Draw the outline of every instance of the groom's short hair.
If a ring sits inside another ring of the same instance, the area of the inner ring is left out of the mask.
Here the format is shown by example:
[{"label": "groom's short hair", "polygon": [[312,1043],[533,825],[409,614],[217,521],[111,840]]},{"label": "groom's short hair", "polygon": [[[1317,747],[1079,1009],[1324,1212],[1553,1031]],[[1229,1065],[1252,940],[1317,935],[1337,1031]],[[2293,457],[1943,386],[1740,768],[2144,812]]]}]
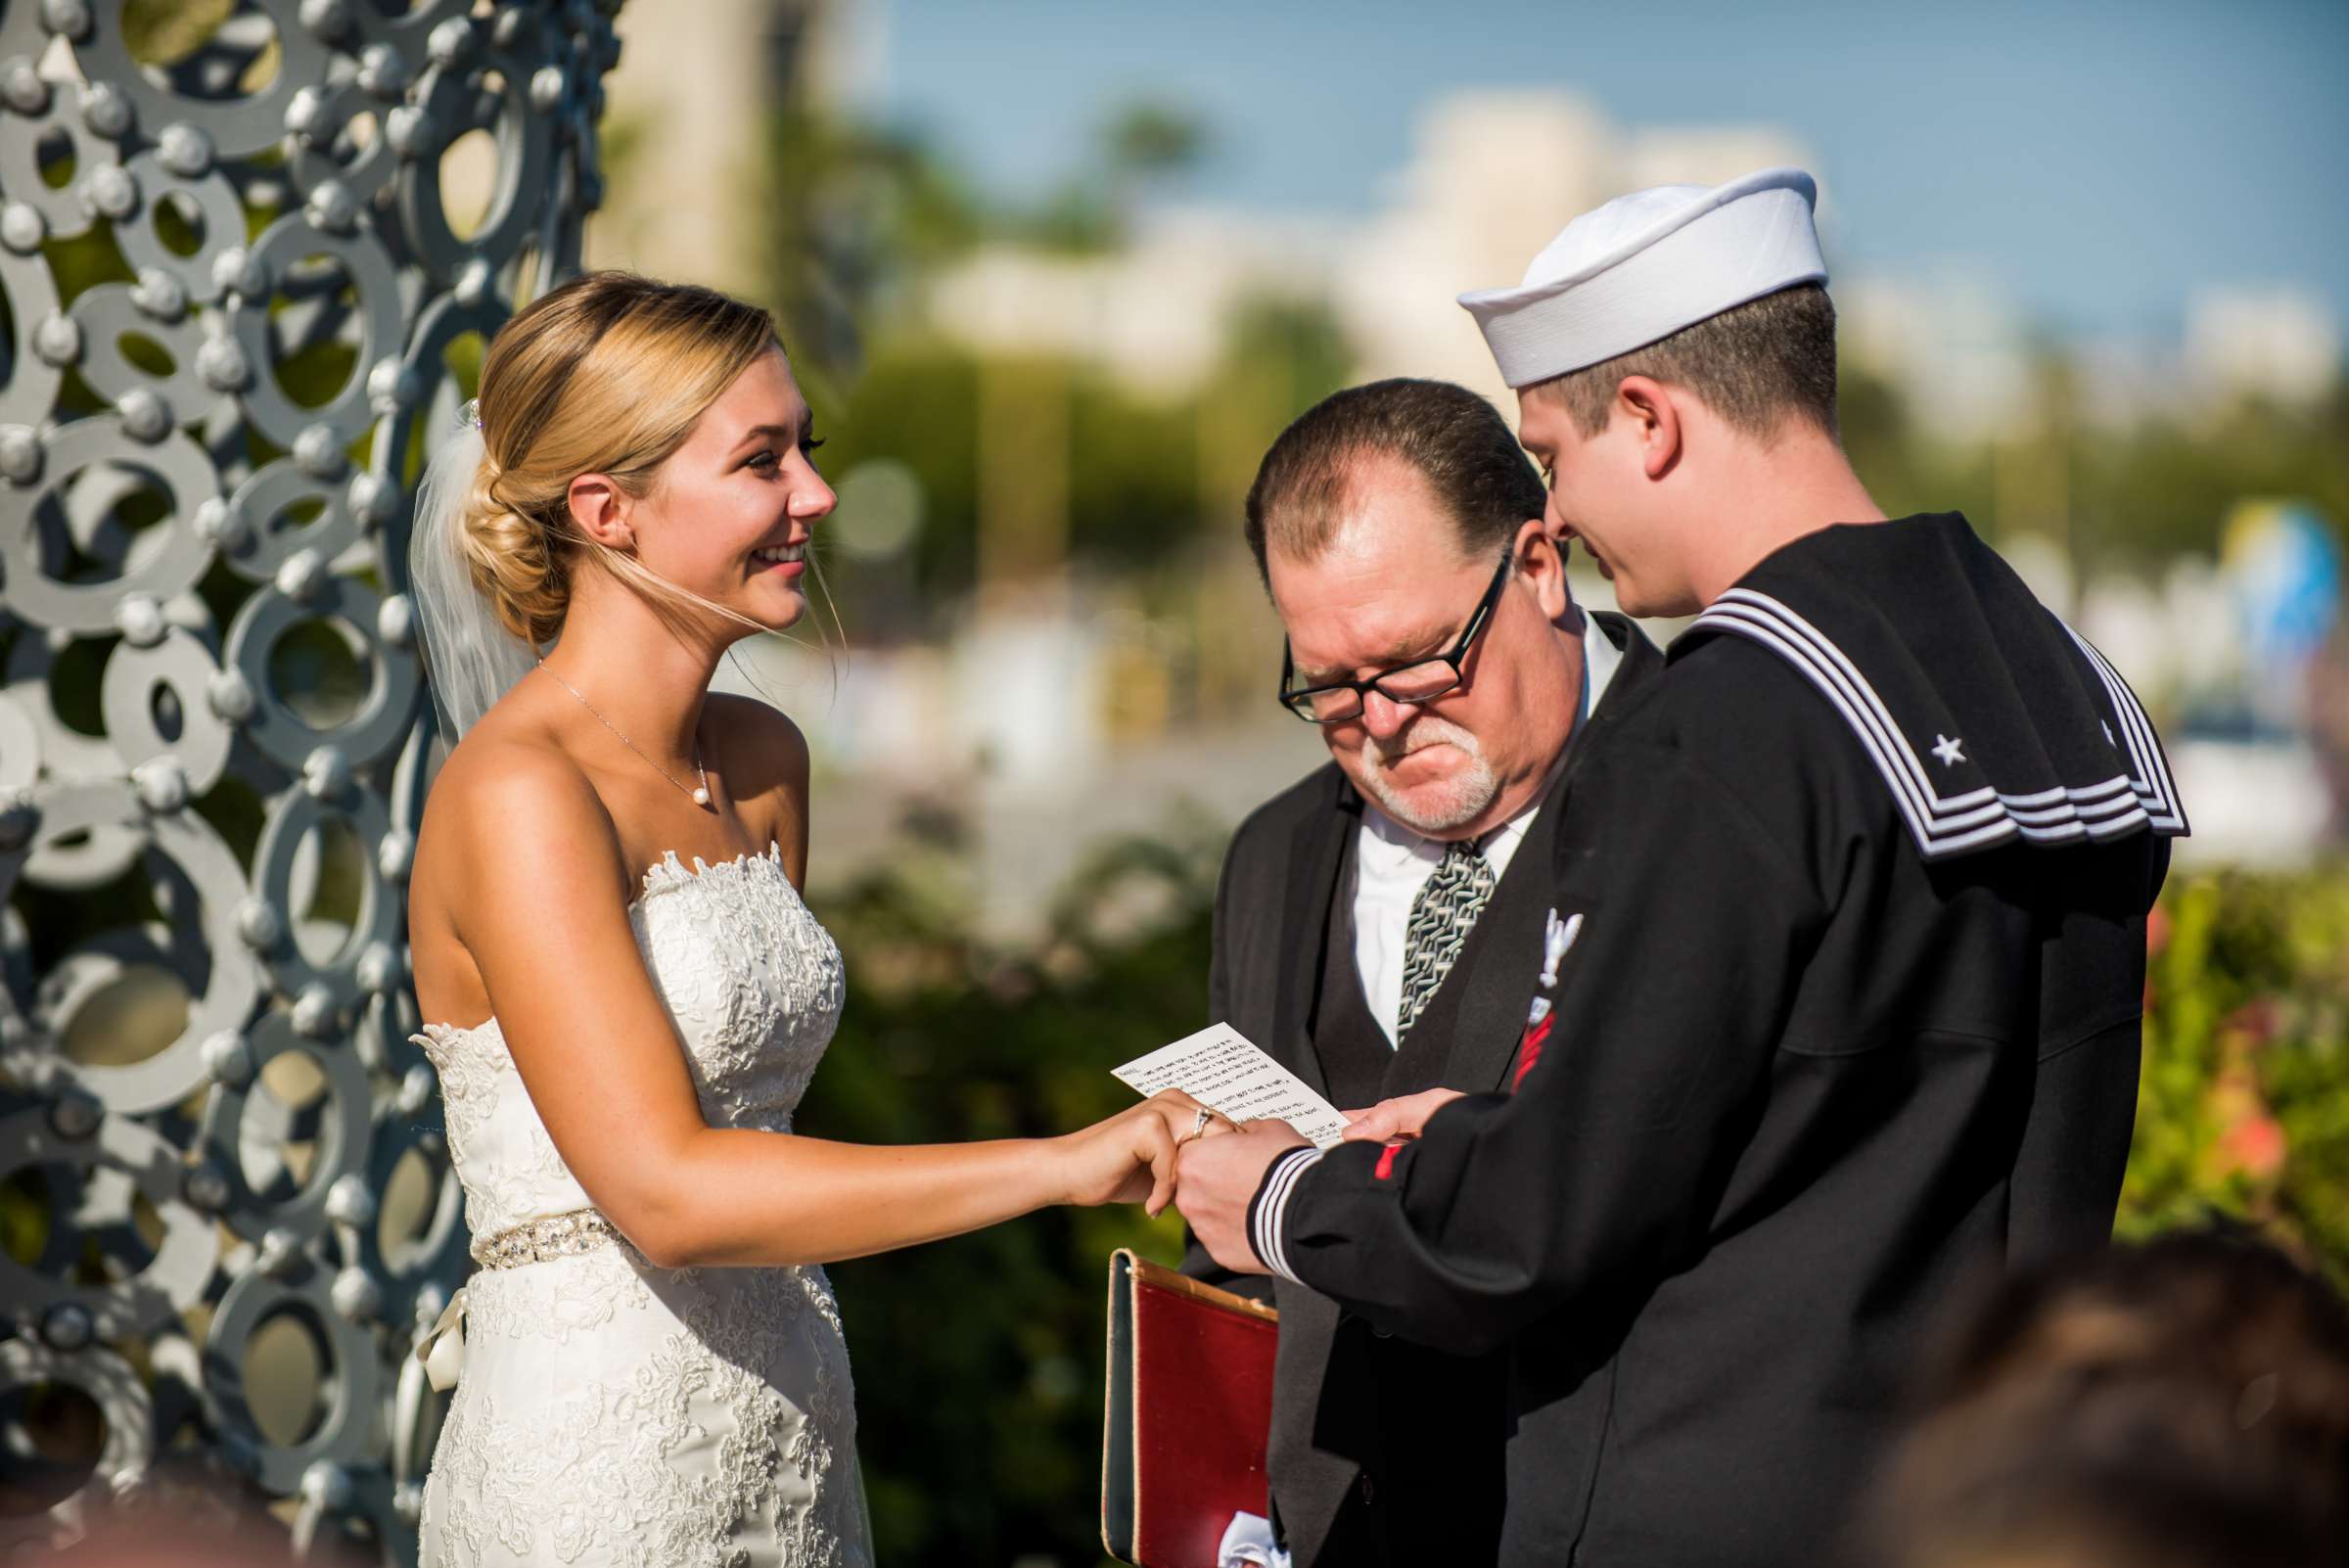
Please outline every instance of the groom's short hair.
[{"label": "groom's short hair", "polygon": [[1793,416],[1831,436],[1837,433],[1835,311],[1824,288],[1815,282],[1777,291],[1699,321],[1658,341],[1598,363],[1524,387],[1520,395],[1551,397],[1563,406],[1584,438],[1595,437],[1607,427],[1617,390],[1624,379],[1635,375],[1688,389],[1730,427],[1766,442]]},{"label": "groom's short hair", "polygon": [[1284,430],[1267,453],[1246,501],[1246,534],[1260,572],[1268,585],[1268,551],[1274,547],[1295,560],[1313,560],[1332,540],[1366,464],[1381,459],[1405,464],[1423,478],[1447,511],[1463,555],[1499,551],[1527,520],[1544,516],[1546,490],[1505,421],[1488,400],[1463,387],[1434,380],[1395,378],[1343,390],[1315,404]]}]

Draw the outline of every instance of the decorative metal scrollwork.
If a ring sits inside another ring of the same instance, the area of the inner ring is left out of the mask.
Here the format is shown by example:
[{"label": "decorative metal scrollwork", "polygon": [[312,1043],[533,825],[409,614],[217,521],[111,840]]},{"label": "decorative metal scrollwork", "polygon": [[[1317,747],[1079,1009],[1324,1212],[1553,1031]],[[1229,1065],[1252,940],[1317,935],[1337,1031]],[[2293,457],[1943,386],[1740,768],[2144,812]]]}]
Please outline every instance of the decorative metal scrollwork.
[{"label": "decorative metal scrollwork", "polygon": [[[438,1411],[409,1354],[466,1269],[461,1212],[406,976],[404,888],[434,738],[405,591],[408,510],[425,456],[469,391],[465,348],[578,261],[580,221],[602,193],[595,134],[618,0],[238,0],[171,7],[117,0],[0,0],[0,1441],[38,1449],[46,1418],[70,1452],[0,1520],[0,1549],[74,1538],[100,1514],[181,1493],[286,1500],[299,1545],[334,1533],[412,1562],[419,1484]],[[456,198],[466,138],[487,154],[474,203]]]}]

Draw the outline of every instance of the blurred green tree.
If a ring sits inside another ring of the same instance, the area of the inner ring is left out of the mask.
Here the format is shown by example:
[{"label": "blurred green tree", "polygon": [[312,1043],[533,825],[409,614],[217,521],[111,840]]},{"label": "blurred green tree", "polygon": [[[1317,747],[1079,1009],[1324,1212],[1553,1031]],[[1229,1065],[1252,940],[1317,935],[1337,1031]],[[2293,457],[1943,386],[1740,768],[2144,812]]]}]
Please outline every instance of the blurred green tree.
[{"label": "blurred green tree", "polygon": [[1126,104],[1112,114],[1103,131],[1107,165],[1113,177],[1123,180],[1141,181],[1187,172],[1200,162],[1210,143],[1206,128],[1196,114],[1169,102],[1144,100]]},{"label": "blurred green tree", "polygon": [[1188,110],[1164,100],[1142,99],[1119,105],[1100,122],[1091,154],[1032,209],[1003,208],[1000,236],[1044,250],[1075,254],[1098,254],[1114,251],[1128,240],[1137,209],[1145,200],[1198,166],[1211,144],[1204,122]]}]

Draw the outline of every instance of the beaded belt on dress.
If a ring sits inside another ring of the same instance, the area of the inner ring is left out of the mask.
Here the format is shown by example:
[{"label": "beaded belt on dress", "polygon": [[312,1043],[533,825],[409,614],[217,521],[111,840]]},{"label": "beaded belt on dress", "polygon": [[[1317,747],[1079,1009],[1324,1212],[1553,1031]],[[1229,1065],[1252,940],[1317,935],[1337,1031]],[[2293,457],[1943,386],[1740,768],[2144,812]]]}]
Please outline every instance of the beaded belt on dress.
[{"label": "beaded belt on dress", "polygon": [[505,1268],[585,1253],[617,1242],[620,1234],[603,1216],[590,1208],[529,1222],[472,1241],[470,1251],[475,1263],[483,1268]]}]

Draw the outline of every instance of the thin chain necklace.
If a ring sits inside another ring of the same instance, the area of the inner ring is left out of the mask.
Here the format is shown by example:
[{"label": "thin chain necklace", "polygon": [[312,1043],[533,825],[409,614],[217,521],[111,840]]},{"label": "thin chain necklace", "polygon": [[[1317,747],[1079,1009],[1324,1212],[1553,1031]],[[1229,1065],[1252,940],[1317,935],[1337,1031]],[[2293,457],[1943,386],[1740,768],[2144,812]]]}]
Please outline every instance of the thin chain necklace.
[{"label": "thin chain necklace", "polygon": [[573,696],[612,733],[682,793],[686,794],[697,807],[708,807],[711,800],[706,770],[703,766],[697,737],[694,761],[700,788],[688,788],[631,741],[581,693],[544,664],[543,660],[537,660],[537,669],[548,675]]}]

